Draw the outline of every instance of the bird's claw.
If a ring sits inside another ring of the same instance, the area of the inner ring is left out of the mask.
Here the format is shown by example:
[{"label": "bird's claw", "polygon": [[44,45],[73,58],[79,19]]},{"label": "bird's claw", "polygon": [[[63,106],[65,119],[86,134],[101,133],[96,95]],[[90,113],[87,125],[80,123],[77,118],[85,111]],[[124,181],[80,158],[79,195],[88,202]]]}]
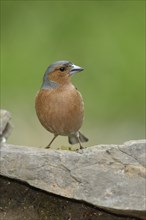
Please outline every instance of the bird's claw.
[{"label": "bird's claw", "polygon": [[79,148],[81,149],[77,149],[76,152],[82,154],[83,152],[83,148]]}]

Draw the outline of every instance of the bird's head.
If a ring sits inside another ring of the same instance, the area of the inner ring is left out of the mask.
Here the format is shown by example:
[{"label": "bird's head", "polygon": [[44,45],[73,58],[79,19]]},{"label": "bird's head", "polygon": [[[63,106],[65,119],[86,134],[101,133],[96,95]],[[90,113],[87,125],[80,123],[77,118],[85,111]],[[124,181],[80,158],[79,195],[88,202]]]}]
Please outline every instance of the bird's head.
[{"label": "bird's head", "polygon": [[57,61],[49,66],[46,71],[44,75],[43,80],[42,88],[45,88],[50,87],[55,88],[61,85],[63,85],[69,82],[70,82],[71,79],[70,79],[73,74],[78,72],[83,71],[83,68],[77,66],[69,61]]}]

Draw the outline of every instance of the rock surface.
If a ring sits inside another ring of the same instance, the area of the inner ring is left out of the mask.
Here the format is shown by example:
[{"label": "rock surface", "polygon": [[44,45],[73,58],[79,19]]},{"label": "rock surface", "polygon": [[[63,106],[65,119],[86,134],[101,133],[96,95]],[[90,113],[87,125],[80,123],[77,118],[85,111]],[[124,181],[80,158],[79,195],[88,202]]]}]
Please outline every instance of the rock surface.
[{"label": "rock surface", "polygon": [[36,148],[17,146],[5,144],[1,145],[1,155],[0,159],[1,167],[1,175],[23,181],[33,186],[55,194],[89,203],[114,213],[134,216],[142,219],[146,219],[146,140],[140,140],[138,141],[131,141],[127,142],[122,145],[100,145],[84,149],[82,153],[68,151]]}]

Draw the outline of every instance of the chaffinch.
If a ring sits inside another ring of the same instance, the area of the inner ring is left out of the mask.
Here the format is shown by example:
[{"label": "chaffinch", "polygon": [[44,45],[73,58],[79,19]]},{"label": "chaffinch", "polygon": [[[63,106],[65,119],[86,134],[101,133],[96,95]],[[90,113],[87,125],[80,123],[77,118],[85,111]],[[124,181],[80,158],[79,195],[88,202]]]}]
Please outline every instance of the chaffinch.
[{"label": "chaffinch", "polygon": [[80,93],[71,82],[71,76],[78,72],[83,71],[83,68],[79,67],[68,61],[57,61],[49,66],[46,71],[43,78],[43,82],[40,90],[37,94],[35,101],[35,107],[38,118],[43,127],[50,132],[55,135],[46,148],[50,148],[52,143],[58,135],[68,136],[68,140],[70,144],[74,144],[79,143],[81,149],[83,148],[81,142],[87,142],[88,140],[79,130],[82,126],[84,114],[84,105],[82,97]]}]

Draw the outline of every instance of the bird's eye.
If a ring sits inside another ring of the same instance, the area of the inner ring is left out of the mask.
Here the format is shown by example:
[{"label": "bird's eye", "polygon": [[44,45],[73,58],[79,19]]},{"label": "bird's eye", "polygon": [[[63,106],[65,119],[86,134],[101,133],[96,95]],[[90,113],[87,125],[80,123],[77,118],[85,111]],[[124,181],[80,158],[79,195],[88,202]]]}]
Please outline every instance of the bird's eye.
[{"label": "bird's eye", "polygon": [[60,71],[63,72],[65,69],[65,67],[60,67]]}]

